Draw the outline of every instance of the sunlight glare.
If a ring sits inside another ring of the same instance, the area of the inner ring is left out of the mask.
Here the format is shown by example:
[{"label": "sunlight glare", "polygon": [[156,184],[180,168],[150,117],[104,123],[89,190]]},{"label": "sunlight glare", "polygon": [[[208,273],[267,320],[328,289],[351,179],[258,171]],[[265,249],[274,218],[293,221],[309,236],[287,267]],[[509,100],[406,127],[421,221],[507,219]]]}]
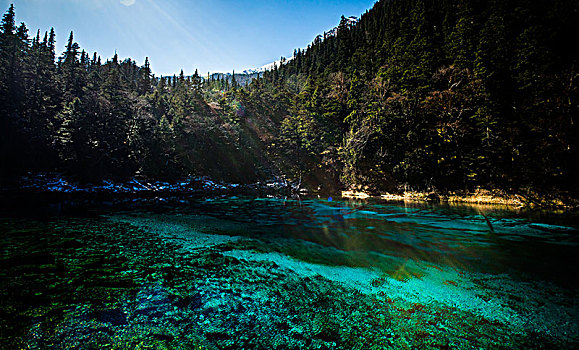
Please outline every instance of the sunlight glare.
[{"label": "sunlight glare", "polygon": [[131,6],[135,4],[136,0],[120,0],[121,4],[124,4],[122,5],[129,7],[127,6]]}]

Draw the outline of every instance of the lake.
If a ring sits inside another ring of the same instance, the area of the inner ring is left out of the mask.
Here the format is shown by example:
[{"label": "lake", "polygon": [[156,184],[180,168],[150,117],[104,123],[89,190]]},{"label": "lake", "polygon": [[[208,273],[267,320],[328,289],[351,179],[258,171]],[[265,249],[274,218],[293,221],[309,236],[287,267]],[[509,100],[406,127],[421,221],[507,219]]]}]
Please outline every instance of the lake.
[{"label": "lake", "polygon": [[376,200],[355,201],[339,198],[295,198],[234,196],[230,194],[99,200],[74,197],[63,199],[33,197],[4,200],[0,209],[1,260],[0,317],[0,348],[82,349],[364,349],[576,348],[579,344],[578,309],[579,225],[575,214],[517,210],[503,207],[384,202]]}]

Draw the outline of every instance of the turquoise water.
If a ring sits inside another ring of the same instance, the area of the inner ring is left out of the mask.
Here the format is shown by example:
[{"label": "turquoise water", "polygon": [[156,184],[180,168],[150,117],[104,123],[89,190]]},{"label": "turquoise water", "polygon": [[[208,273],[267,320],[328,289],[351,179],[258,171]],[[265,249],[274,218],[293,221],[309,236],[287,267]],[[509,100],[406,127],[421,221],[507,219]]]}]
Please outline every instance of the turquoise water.
[{"label": "turquoise water", "polygon": [[567,213],[529,212],[497,207],[432,205],[320,198],[306,199],[262,198],[225,196],[213,198],[167,198],[102,201],[28,201],[3,204],[0,225],[2,241],[0,339],[5,348],[209,348],[439,348],[574,348],[578,343],[578,234],[576,217]]},{"label": "turquoise water", "polygon": [[[361,258],[368,257],[368,266],[372,266],[372,257],[387,256],[456,266],[469,271],[496,273],[508,273],[519,277],[527,274],[531,278],[539,278],[576,288],[578,281],[570,276],[577,276],[579,271],[579,236],[575,224],[572,220],[541,213],[523,213],[501,208],[466,206],[453,206],[332,201],[321,199],[305,200],[255,199],[224,198],[206,201],[198,209],[216,217],[226,218],[239,223],[256,225],[256,229],[249,230],[248,235],[270,235],[273,240],[281,238],[297,239],[336,249],[341,253]],[[326,261],[332,264],[347,264],[348,260]]]}]

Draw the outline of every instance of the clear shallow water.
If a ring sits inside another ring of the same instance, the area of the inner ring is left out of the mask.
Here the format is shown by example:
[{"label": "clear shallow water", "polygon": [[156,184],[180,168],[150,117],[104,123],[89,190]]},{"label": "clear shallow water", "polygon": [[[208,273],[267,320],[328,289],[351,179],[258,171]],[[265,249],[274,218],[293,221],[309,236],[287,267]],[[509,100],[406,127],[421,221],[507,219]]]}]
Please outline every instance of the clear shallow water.
[{"label": "clear shallow water", "polygon": [[[198,213],[238,223],[244,235],[272,240],[287,239],[311,242],[315,245],[304,245],[316,251],[322,247],[335,248],[336,258],[328,251],[322,262],[329,264],[375,267],[380,257],[393,257],[452,266],[470,271],[511,274],[515,277],[539,278],[577,289],[579,281],[571,276],[577,276],[579,271],[579,232],[572,218],[540,213],[526,213],[502,208],[490,207],[413,204],[391,204],[382,202],[357,202],[321,199],[297,200],[266,198],[261,199],[229,197],[206,200],[200,203],[186,201],[176,212],[182,215]],[[298,257],[306,260],[319,259],[318,254],[309,255],[305,247]]]},{"label": "clear shallow water", "polygon": [[[208,348],[227,348],[225,340],[238,344],[233,348],[260,348],[241,338],[216,338],[198,325],[213,317],[212,324],[222,322],[227,316],[209,313],[219,301],[235,299],[228,290],[252,291],[255,313],[274,308],[282,320],[297,317],[289,306],[275,308],[266,300],[284,280],[309,278],[310,289],[327,289],[326,283],[360,292],[365,297],[340,295],[339,306],[368,299],[372,306],[367,312],[351,305],[346,314],[361,313],[367,328],[362,334],[373,334],[386,325],[367,323],[368,314],[387,306],[392,319],[385,327],[395,333],[409,327],[434,337],[431,344],[426,335],[406,334],[399,338],[389,335],[374,348],[397,348],[403,344],[436,349],[449,335],[438,334],[444,322],[457,322],[452,328],[462,340],[449,348],[470,348],[480,336],[462,326],[483,318],[489,322],[487,348],[501,343],[493,332],[514,340],[518,335],[532,347],[552,345],[572,348],[577,341],[578,252],[579,238],[576,217],[548,213],[528,213],[493,207],[454,206],[318,199],[294,200],[272,198],[221,197],[217,198],[176,198],[97,202],[44,202],[26,201],[26,208],[15,203],[2,206],[2,301],[0,313],[1,340],[7,344],[46,346],[50,343],[91,341],[99,343],[97,335],[164,344],[203,344]],[[325,312],[308,304],[308,291],[286,296],[303,311]],[[270,264],[261,282],[244,282],[247,275],[264,269],[264,263]],[[305,338],[289,336],[281,344],[308,348]],[[238,312],[235,324],[261,324],[267,321],[246,320],[249,312]],[[309,321],[304,319],[293,327],[276,329],[289,334],[299,325],[307,332]],[[60,331],[38,331],[48,323],[58,323]],[[337,348],[356,348],[354,343],[333,342]],[[161,326],[173,330],[167,334],[156,329]],[[134,342],[117,348],[135,348]],[[459,309],[444,317],[435,315]],[[505,342],[504,348],[521,347]],[[408,318],[415,323],[410,327],[404,323]],[[289,293],[284,287],[274,293]],[[264,332],[256,338],[268,338]]]}]

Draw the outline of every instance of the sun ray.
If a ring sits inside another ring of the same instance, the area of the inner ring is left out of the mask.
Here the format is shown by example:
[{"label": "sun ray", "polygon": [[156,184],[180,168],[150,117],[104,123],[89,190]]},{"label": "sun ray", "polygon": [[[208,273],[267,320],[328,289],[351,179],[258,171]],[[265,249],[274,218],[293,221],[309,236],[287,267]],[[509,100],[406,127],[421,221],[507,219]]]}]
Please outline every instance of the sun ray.
[{"label": "sun ray", "polygon": [[[213,57],[218,61],[220,65],[224,65],[225,61],[221,59],[222,53],[226,51],[224,47],[217,47],[216,43],[203,38],[208,37],[203,33],[209,29],[197,26],[196,30],[192,30],[175,16],[166,11],[163,7],[170,7],[171,3],[167,1],[161,6],[154,0],[148,0],[148,2],[154,9],[158,13],[162,15],[163,19],[172,24],[178,31],[178,32],[182,37],[183,44],[185,45],[187,41],[193,43],[196,48],[204,51],[203,54]],[[184,67],[188,69],[194,69],[196,63],[193,57],[188,60],[189,67]],[[191,24],[195,24],[196,22],[192,20]]]}]

